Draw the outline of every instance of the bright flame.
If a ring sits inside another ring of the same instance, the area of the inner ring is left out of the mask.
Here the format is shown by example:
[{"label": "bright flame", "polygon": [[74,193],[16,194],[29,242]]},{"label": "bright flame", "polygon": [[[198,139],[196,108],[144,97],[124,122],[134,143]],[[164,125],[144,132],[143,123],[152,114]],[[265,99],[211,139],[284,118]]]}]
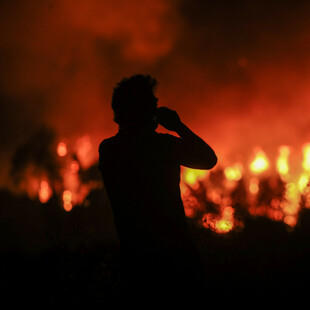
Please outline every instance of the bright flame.
[{"label": "bright flame", "polygon": [[301,193],[303,193],[306,188],[309,181],[309,178],[307,174],[303,174],[299,177],[298,184],[298,188]]},{"label": "bright flame", "polygon": [[309,172],[310,172],[310,143],[308,143],[303,146],[303,155],[304,157],[302,165],[304,169],[305,170]]},{"label": "bright flame", "polygon": [[67,152],[67,147],[66,143],[62,142],[60,142],[57,147],[57,154],[61,157],[62,157],[66,156],[68,151]]},{"label": "bright flame", "polygon": [[226,233],[232,230],[234,226],[234,209],[230,206],[225,206],[222,211],[221,215],[219,216],[215,215],[211,213],[207,213],[203,216],[202,221],[204,227],[209,228],[214,231],[218,233]]},{"label": "bright flame", "polygon": [[251,162],[250,167],[250,169],[253,173],[258,174],[268,169],[269,167],[269,162],[266,155],[262,150],[258,150],[256,153],[255,159]]},{"label": "bright flame", "polygon": [[297,223],[297,217],[292,215],[288,215],[284,217],[284,222],[288,225],[292,227],[294,227]]},{"label": "bright flame", "polygon": [[242,175],[242,171],[243,169],[241,164],[239,163],[238,163],[233,166],[228,167],[224,169],[224,173],[226,178],[231,181],[237,181],[241,179]]},{"label": "bright flame", "polygon": [[[87,168],[91,166],[90,165],[94,163],[95,158],[94,155],[94,151],[93,146],[91,142],[91,140],[89,136],[86,135],[79,138],[76,143],[77,151],[77,156],[81,165],[83,168]],[[97,157],[97,152],[96,155]]]},{"label": "bright flame", "polygon": [[250,192],[255,195],[256,194],[259,192],[259,180],[256,178],[252,178],[250,179],[249,190]]},{"label": "bright flame", "polygon": [[284,177],[288,175],[289,169],[288,159],[290,152],[290,151],[289,147],[285,146],[281,146],[279,149],[279,156],[277,160],[276,167],[277,165],[277,170],[282,177]]},{"label": "bright flame", "polygon": [[63,204],[64,210],[68,212],[72,210],[73,205],[72,204],[72,195],[71,191],[67,190],[66,189],[63,193]]},{"label": "bright flame", "polygon": [[39,192],[38,194],[40,202],[42,203],[46,203],[50,198],[52,195],[52,190],[49,185],[49,184],[46,180],[42,180],[40,183]]},{"label": "bright flame", "polygon": [[234,209],[230,206],[228,206],[223,209],[222,216],[220,220],[216,221],[215,226],[216,231],[219,233],[226,233],[232,230],[234,225]]},{"label": "bright flame", "polygon": [[183,178],[185,182],[186,183],[191,186],[193,187],[197,187],[199,185],[198,182],[204,179],[208,173],[208,171],[206,170],[201,170],[188,168],[184,168]]},{"label": "bright flame", "polygon": [[79,162],[75,160],[74,159],[71,163],[70,168],[72,173],[78,173],[79,169],[80,169]]}]

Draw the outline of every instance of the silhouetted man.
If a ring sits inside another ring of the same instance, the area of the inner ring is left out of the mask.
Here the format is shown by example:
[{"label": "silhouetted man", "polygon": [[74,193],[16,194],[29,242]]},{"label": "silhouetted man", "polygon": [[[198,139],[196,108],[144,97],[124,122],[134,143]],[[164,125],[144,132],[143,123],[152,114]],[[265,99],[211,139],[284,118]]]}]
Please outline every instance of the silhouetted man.
[{"label": "silhouetted man", "polygon": [[[180,176],[180,166],[202,169],[210,169],[216,165],[217,158],[211,147],[189,129],[186,125],[182,123],[177,113],[165,107],[157,107],[157,98],[153,95],[157,84],[155,79],[147,75],[135,75],[129,78],[124,78],[114,89],[112,100],[112,107],[115,116],[114,120],[119,126],[119,130],[116,135],[101,142],[99,149],[99,164],[105,186],[113,212],[120,243],[122,269],[125,282],[132,293],[136,291],[166,293],[175,290],[179,292],[187,286],[189,289],[197,284],[202,271],[195,254],[195,249],[188,230],[179,188]],[[159,124],[169,130],[177,133],[179,137],[167,134],[159,134],[155,130]]]}]

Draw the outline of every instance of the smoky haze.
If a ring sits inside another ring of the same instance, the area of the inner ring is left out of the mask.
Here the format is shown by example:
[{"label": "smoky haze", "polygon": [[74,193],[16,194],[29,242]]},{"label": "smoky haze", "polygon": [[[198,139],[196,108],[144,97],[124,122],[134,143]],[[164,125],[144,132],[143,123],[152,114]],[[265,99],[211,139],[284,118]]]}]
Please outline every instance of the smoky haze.
[{"label": "smoky haze", "polygon": [[113,87],[122,77],[137,73],[151,74],[159,80],[158,94],[159,105],[166,105],[178,111],[182,119],[212,145],[222,160],[235,160],[240,154],[244,157],[249,156],[253,147],[260,145],[272,154],[279,145],[286,144],[298,147],[310,139],[309,124],[309,105],[310,59],[309,20],[310,6],[308,1],[184,1],[150,0],[146,1],[50,0],[6,1],[0,2],[0,87],[1,109],[0,117],[1,161],[1,183],[5,182],[11,156],[15,149],[43,125],[52,127],[60,138],[74,138],[87,134],[93,137],[94,144],[116,132],[110,102]]}]

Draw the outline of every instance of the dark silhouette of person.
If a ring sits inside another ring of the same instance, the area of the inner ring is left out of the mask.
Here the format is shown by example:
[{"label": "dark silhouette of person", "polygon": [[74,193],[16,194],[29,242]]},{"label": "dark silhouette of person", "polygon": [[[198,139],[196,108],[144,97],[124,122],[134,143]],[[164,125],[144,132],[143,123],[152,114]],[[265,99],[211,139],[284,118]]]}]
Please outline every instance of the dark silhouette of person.
[{"label": "dark silhouette of person", "polygon": [[[112,99],[112,108],[114,112],[114,120],[119,126],[119,132],[114,136],[102,141],[99,147],[99,168],[102,174],[104,184],[113,212],[115,224],[119,239],[121,268],[126,290],[132,293],[139,292],[145,294],[168,294],[188,292],[193,288],[201,285],[203,271],[193,242],[188,229],[179,187],[180,179],[180,165],[198,169],[211,169],[217,164],[217,158],[211,147],[189,129],[180,119],[176,112],[166,107],[157,107],[157,99],[154,94],[158,82],[149,75],[141,75],[137,74],[121,80],[114,89]],[[178,135],[162,134],[155,131],[159,124]]]}]

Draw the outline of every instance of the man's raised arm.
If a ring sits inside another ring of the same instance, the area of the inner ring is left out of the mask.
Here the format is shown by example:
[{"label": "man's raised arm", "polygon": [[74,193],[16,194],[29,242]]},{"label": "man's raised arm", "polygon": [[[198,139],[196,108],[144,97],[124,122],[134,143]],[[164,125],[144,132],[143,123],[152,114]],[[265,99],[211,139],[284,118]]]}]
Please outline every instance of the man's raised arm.
[{"label": "man's raised arm", "polygon": [[180,137],[176,141],[177,154],[181,165],[196,169],[211,169],[216,165],[217,161],[217,157],[214,152],[212,148],[202,139],[190,130],[180,119],[176,112],[165,107],[161,107],[157,109],[157,117],[159,124],[169,130],[176,132]]}]

